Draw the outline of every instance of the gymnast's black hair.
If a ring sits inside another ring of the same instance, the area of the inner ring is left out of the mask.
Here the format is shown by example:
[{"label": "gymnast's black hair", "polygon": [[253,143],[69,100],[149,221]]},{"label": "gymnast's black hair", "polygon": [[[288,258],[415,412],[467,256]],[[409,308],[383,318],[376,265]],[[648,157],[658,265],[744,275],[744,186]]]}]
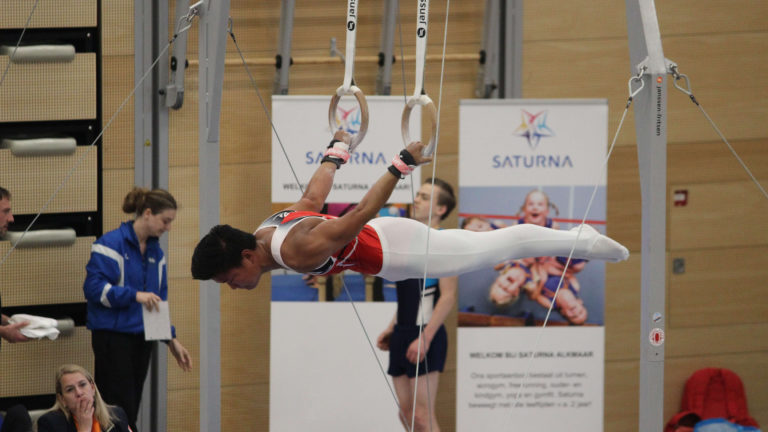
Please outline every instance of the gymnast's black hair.
[{"label": "gymnast's black hair", "polygon": [[207,280],[241,265],[242,259],[242,251],[246,249],[256,250],[256,240],[253,235],[227,225],[216,225],[198,243],[194,251],[191,264],[191,272],[194,279]]}]

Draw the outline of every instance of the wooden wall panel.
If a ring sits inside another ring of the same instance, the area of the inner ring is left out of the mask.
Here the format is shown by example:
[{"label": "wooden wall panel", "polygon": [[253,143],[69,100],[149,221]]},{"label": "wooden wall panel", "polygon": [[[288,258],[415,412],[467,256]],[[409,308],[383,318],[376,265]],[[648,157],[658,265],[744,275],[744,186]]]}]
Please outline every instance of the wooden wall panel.
[{"label": "wooden wall panel", "polygon": [[[169,166],[174,167],[198,167],[198,109],[197,76],[196,68],[189,67],[185,80],[185,92],[183,105],[180,109],[171,111],[169,115]],[[229,115],[229,109],[222,108],[222,117]],[[222,128],[221,133],[227,134]],[[193,193],[197,194],[197,188]]]},{"label": "wooden wall panel", "polygon": [[[102,25],[105,31],[102,31],[102,53],[104,57],[122,55],[128,55],[132,56],[134,52],[134,2],[131,0],[109,0],[109,3],[102,3]],[[131,66],[130,70],[132,74],[133,69]],[[174,9],[170,9],[172,15]],[[132,75],[130,82],[133,82]]]},{"label": "wooden wall panel", "polygon": [[[623,109],[626,104],[628,95],[626,83],[630,77],[628,62],[628,51],[626,39],[611,39],[581,40],[576,41],[562,40],[536,41],[525,43],[523,49],[523,98],[608,98],[609,114],[608,136],[611,141],[617,130]],[[635,142],[633,113],[628,113],[616,145],[631,145]]]},{"label": "wooden wall panel", "polygon": [[[672,321],[667,329],[666,336],[667,343],[665,352],[669,358],[716,355],[723,353],[755,353],[759,352],[768,353],[768,325],[762,317],[762,322],[703,326],[682,327],[685,323],[680,324],[677,315],[670,316]],[[749,335],[749,340],[745,342],[745,336]]]},{"label": "wooden wall panel", "polygon": [[669,305],[670,323],[677,327],[712,327],[722,325],[757,323],[768,323],[768,302],[758,301],[764,293],[764,282],[768,276],[768,245],[759,247],[720,248],[674,251],[670,252],[672,259],[681,258],[685,260],[685,274],[669,274]]},{"label": "wooden wall panel", "polygon": [[115,169],[102,171],[103,191],[102,212],[103,227],[105,232],[115,229],[119,226],[121,222],[132,219],[133,215],[127,215],[121,211],[123,201],[125,197],[134,185],[134,173],[132,168],[119,170]]},{"label": "wooden wall panel", "polygon": [[[610,0],[578,0],[567,2],[563,2],[555,0],[540,0],[535,2],[526,2],[523,7],[524,19],[523,29],[525,42],[563,40],[608,39],[625,39],[627,35],[626,30],[626,18],[623,4],[618,4]],[[585,25],[585,23],[594,23],[598,19],[601,25]]]},{"label": "wooden wall panel", "polygon": [[[175,326],[177,338],[189,352],[192,358],[193,370],[189,372],[184,372],[178,366],[173,356],[169,352],[168,359],[168,391],[181,390],[194,390],[199,388],[199,370],[200,366],[199,335],[200,312],[199,301],[199,282],[188,277],[186,278],[169,278],[169,306],[171,314],[171,323]],[[170,406],[168,411],[183,410],[183,406]],[[164,345],[159,346],[164,349]]]},{"label": "wooden wall panel", "polygon": [[104,56],[102,60],[103,73],[102,112],[103,127],[114,117],[113,121],[102,137],[102,149],[103,169],[134,168],[134,97],[128,99],[121,111],[117,111],[133,89],[134,85],[133,74],[133,68],[134,56],[128,56]]},{"label": "wooden wall panel", "polygon": [[[6,79],[3,84],[3,90],[0,94],[0,106],[14,108],[0,111],[0,121],[9,122],[92,119],[96,117],[96,53],[76,53],[73,62],[42,63],[18,63],[7,69]],[[9,62],[9,56],[0,56],[0,70],[5,70]]]},{"label": "wooden wall panel", "polygon": [[[254,385],[235,385],[222,388],[222,401],[221,430],[231,430],[246,429],[256,431],[269,431],[269,386],[267,382],[262,382]],[[301,407],[297,407],[297,412],[301,413]],[[261,365],[251,365],[258,369]]]},{"label": "wooden wall panel", "polygon": [[615,148],[609,161],[608,172],[607,197],[607,234],[624,245],[633,253],[639,253],[641,246],[641,212],[642,206],[636,145]]},{"label": "wooden wall panel", "polygon": [[82,27],[97,27],[97,0],[69,0],[66,7],[61,7],[59,2],[55,0],[44,0],[37,2],[33,0],[4,0],[0,6],[0,29],[15,28],[19,29],[24,27],[31,15],[28,28],[59,28]]},{"label": "wooden wall panel", "polygon": [[606,344],[605,348],[606,352],[605,357],[607,361],[636,359],[639,355],[640,310],[641,292],[640,278],[641,270],[641,257],[639,252],[632,251],[629,261],[606,265],[605,318]]},{"label": "wooden wall panel", "polygon": [[680,0],[672,2],[657,2],[656,7],[662,36],[693,34],[710,34],[740,32],[763,32],[768,31],[768,4],[759,0],[737,0],[724,3],[717,0]]},{"label": "wooden wall panel", "polygon": [[677,251],[686,249],[765,245],[768,241],[768,228],[765,224],[765,215],[768,210],[768,201],[751,181],[697,184],[669,184],[669,197],[676,191],[687,191],[687,206],[675,206],[669,203],[668,244],[670,249]]},{"label": "wooden wall panel", "polygon": [[[639,402],[639,364],[637,360],[625,360],[623,361],[606,361],[605,368],[604,426],[605,432],[638,432]],[[608,325],[606,320],[606,329]]]},{"label": "wooden wall panel", "polygon": [[[0,275],[0,285],[3,289],[2,295],[3,305],[7,307],[46,304],[78,303],[84,301],[82,285],[86,275],[85,267],[90,256],[91,244],[97,239],[90,237],[78,237],[73,245],[49,247],[16,248],[3,265]],[[5,257],[11,246],[9,241],[0,241],[0,256]]]},{"label": "wooden wall panel", "polygon": [[0,149],[0,181],[13,193],[13,211],[18,214],[82,212],[97,210],[97,151],[94,147],[77,146],[73,153],[66,155],[36,156],[14,156],[10,149]]},{"label": "wooden wall panel", "polygon": [[200,410],[198,409],[200,397],[199,388],[192,389],[170,390],[167,393],[167,402],[169,408],[167,412],[167,429],[169,432],[180,431],[199,431],[199,414]]},{"label": "wooden wall panel", "polygon": [[176,200],[178,205],[177,216],[171,227],[169,234],[169,247],[168,266],[169,276],[175,278],[191,278],[190,266],[192,253],[200,237],[198,232],[199,220],[198,167],[171,167],[169,173],[169,190]]},{"label": "wooden wall panel", "polygon": [[[668,147],[668,183],[672,185],[695,183],[714,183],[748,181],[750,177],[740,164],[737,159],[729,150],[726,144],[721,141],[708,142],[676,143]],[[764,184],[768,178],[768,136],[761,139],[740,141],[729,141],[732,147],[754,175]],[[756,197],[759,197],[759,191],[755,186],[751,186]]]},{"label": "wooden wall panel", "polygon": [[270,298],[270,286],[268,277],[264,277],[258,286],[252,290],[233,290],[225,285],[221,285],[222,334],[221,339],[221,370],[222,388],[243,385],[252,385],[269,382]]},{"label": "wooden wall panel", "polygon": [[[678,64],[680,72],[689,76],[693,93],[706,111],[729,140],[752,139],[767,136],[763,122],[755,119],[768,119],[768,88],[764,84],[768,78],[768,71],[765,67],[765,57],[754,53],[763,52],[768,43],[768,32],[755,33],[738,33],[691,35],[667,37],[664,42],[664,55]],[[719,137],[706,119],[687,96],[670,86],[668,90],[668,141],[673,142],[713,141]]]},{"label": "wooden wall panel", "polygon": [[[565,3],[557,0],[541,0],[534,2],[526,2],[523,9],[524,15],[524,38],[525,42],[547,40],[575,40],[615,38],[626,39],[627,35],[625,9],[624,4],[618,4],[610,0],[578,0]],[[768,8],[764,2],[757,0],[739,0],[726,3],[715,0],[684,0],[672,2],[659,2],[655,4],[662,36],[693,34],[708,34],[734,32],[752,32],[768,30]],[[598,21],[600,25],[583,25]]]},{"label": "wooden wall panel", "polygon": [[271,214],[270,164],[266,163],[258,164],[232,164],[222,168],[221,183],[222,204],[221,213],[221,221],[245,231],[251,232],[257,228],[262,221]]}]

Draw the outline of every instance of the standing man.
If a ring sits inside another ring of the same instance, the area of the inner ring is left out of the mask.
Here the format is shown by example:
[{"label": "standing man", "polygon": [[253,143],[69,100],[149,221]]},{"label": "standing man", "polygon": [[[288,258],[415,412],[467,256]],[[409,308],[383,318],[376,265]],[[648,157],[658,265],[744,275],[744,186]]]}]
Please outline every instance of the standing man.
[{"label": "standing man", "polygon": [[[0,337],[11,343],[28,341],[29,339],[21,333],[20,329],[26,326],[27,322],[12,324],[8,323],[10,318],[0,312]],[[0,187],[0,239],[3,239],[8,229],[8,225],[14,221],[10,203],[11,195],[7,189]],[[1,312],[2,304],[0,300],[0,310]]]},{"label": "standing man", "polygon": [[[389,352],[389,373],[392,377],[400,408],[399,417],[406,430],[410,430],[411,420],[414,419],[414,432],[424,431],[439,432],[435,408],[435,403],[440,375],[443,371],[447,354],[447,335],[443,322],[455,304],[458,281],[458,276],[438,278],[410,279],[397,282],[397,312],[389,326],[378,337],[377,344],[380,349]],[[436,178],[427,180],[418,191],[413,203],[412,218],[435,229],[439,229],[441,221],[448,216],[456,204],[453,188],[446,181]],[[417,386],[417,362],[420,380]],[[421,346],[419,346],[419,334],[421,334]]]}]

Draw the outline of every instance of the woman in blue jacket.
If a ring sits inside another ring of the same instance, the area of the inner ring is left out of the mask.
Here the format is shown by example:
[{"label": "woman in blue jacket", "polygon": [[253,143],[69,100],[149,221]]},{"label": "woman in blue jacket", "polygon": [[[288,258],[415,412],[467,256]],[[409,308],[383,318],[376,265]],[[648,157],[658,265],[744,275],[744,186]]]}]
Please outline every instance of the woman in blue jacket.
[{"label": "woman in blue jacket", "polygon": [[[159,237],[170,229],[176,215],[177,206],[172,194],[162,189],[151,190],[136,187],[125,197],[122,210],[135,216],[134,220],[122,223],[120,227],[105,234],[92,245],[91,256],[86,268],[87,274],[84,286],[88,314],[87,326],[92,332],[92,345],[95,363],[95,381],[106,402],[124,408],[134,432],[144,382],[147,374],[153,343],[145,340],[142,308],[157,309],[161,301],[166,301],[168,292],[166,260],[159,244]],[[172,338],[168,343],[171,353],[184,371],[192,370],[190,354],[175,337],[175,330],[172,326]]]}]

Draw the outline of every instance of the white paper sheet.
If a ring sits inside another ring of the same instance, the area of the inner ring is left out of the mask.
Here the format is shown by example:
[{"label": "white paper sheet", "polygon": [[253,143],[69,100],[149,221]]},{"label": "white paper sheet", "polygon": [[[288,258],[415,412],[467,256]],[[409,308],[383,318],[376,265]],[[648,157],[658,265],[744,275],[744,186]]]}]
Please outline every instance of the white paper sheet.
[{"label": "white paper sheet", "polygon": [[142,307],[144,327],[145,336],[145,340],[169,340],[172,338],[171,334],[171,330],[169,306],[167,301],[163,301],[158,304],[158,310],[148,311],[145,305]]}]

